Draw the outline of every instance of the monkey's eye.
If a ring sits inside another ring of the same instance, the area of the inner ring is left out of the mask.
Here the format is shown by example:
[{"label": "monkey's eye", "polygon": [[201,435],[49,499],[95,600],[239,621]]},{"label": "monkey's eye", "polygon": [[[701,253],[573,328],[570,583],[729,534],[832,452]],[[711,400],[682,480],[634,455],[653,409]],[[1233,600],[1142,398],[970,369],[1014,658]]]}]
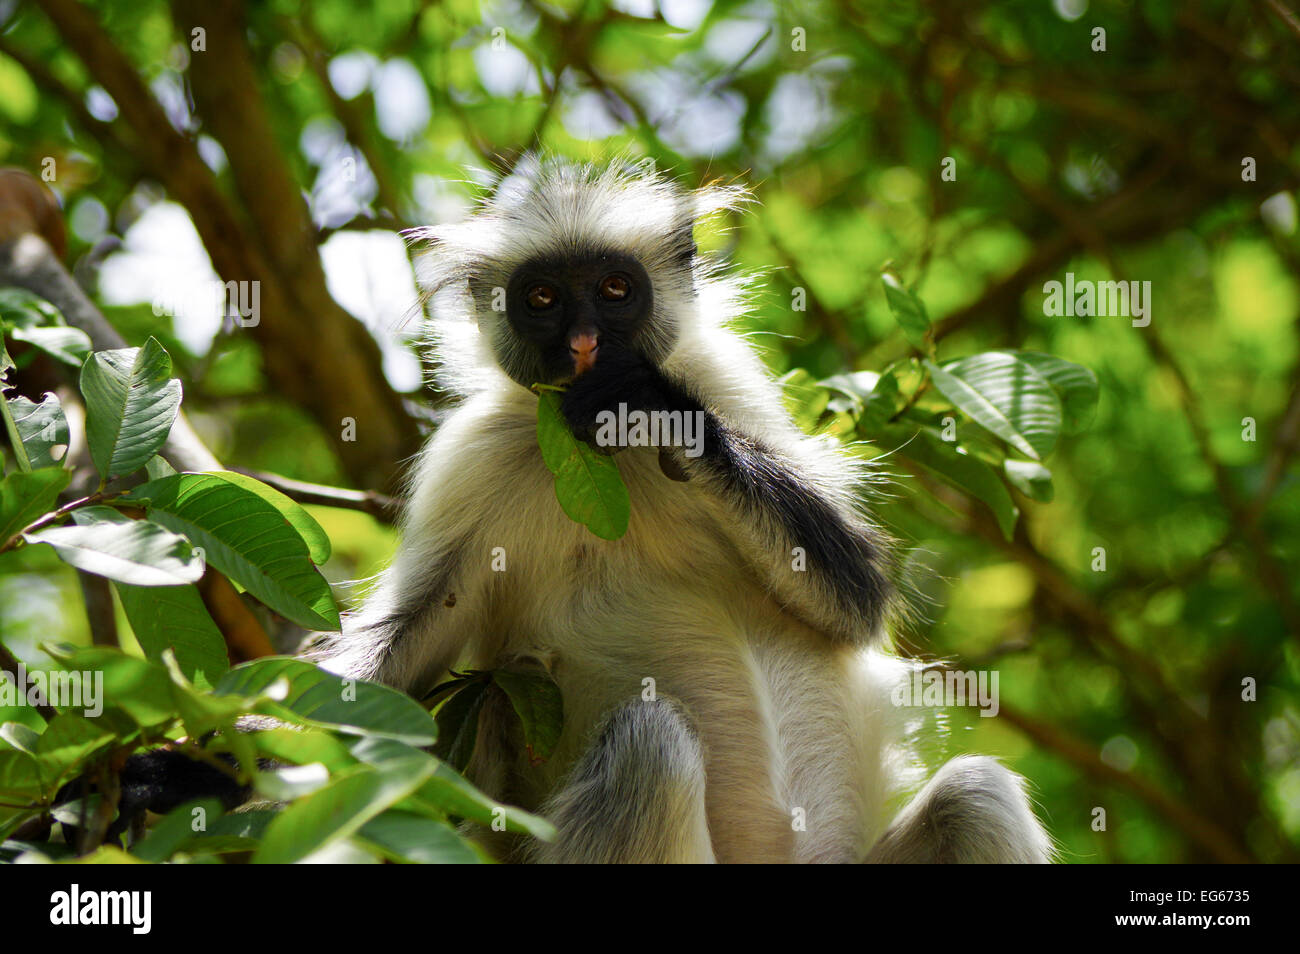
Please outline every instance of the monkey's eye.
[{"label": "monkey's eye", "polygon": [[526,292],[526,300],[529,307],[538,310],[543,310],[549,308],[555,304],[557,297],[555,290],[551,287],[546,285],[535,285]]},{"label": "monkey's eye", "polygon": [[607,276],[601,280],[598,289],[600,297],[608,301],[624,301],[631,292],[631,283],[625,276],[615,274]]}]

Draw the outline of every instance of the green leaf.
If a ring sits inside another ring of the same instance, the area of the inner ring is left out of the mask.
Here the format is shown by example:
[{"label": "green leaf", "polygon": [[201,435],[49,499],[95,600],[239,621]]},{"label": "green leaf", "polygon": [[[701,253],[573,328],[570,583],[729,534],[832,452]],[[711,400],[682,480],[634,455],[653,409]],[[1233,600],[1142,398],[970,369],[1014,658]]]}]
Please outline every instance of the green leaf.
[{"label": "green leaf", "polygon": [[128,585],[119,582],[115,585],[127,619],[146,657],[157,662],[166,649],[173,649],[179,669],[189,681],[201,687],[209,687],[230,668],[224,637],[209,614],[196,587],[191,585],[159,588]]},{"label": "green leaf", "polygon": [[0,738],[16,749],[35,755],[37,742],[40,736],[36,731],[23,723],[13,722],[7,722],[0,726]]},{"label": "green leaf", "polygon": [[72,859],[70,863],[79,865],[94,864],[109,864],[113,865],[132,864],[140,864],[144,862],[117,846],[105,844],[100,846],[94,851],[89,854]]},{"label": "green leaf", "polygon": [[902,329],[909,342],[919,350],[926,352],[933,348],[928,336],[931,328],[931,322],[920,299],[905,287],[896,275],[891,272],[885,271],[882,276],[887,302],[896,321]]},{"label": "green leaf", "polygon": [[777,379],[782,388],[785,405],[799,427],[807,433],[814,432],[831,399],[829,391],[818,382],[804,369],[796,368]]},{"label": "green leaf", "polygon": [[71,480],[72,472],[58,466],[26,472],[16,472],[8,474],[0,482],[0,546],[24,528],[54,509],[59,494]]},{"label": "green leaf", "polygon": [[214,475],[256,494],[276,509],[299,534],[307,545],[311,561],[319,567],[329,560],[331,552],[331,544],[328,536],[318,522],[298,503],[274,488],[254,478],[237,472],[215,470]]},{"label": "green leaf", "polygon": [[626,533],[630,516],[630,498],[613,457],[601,454],[575,437],[562,416],[559,397],[554,391],[543,391],[539,396],[537,434],[544,460],[555,477],[556,497],[567,516],[585,526],[595,535],[605,540],[617,540]]},{"label": "green leaf", "polygon": [[1027,496],[1036,501],[1047,503],[1053,499],[1054,491],[1051,472],[1047,468],[1036,462],[1007,459],[1004,463],[1004,472],[1009,482]]},{"label": "green leaf", "polygon": [[340,630],[339,614],[328,583],[313,563],[307,543],[280,510],[261,495],[218,474],[183,474],[152,481],[133,489],[127,498],[143,501],[151,520],[185,536],[204,551],[205,560],[279,614],[311,630]]},{"label": "green leaf", "polygon": [[13,340],[25,342],[63,363],[78,367],[82,365],[92,349],[92,343],[88,335],[80,329],[60,325],[43,327],[14,328],[9,334]]},{"label": "green leaf", "polygon": [[552,840],[556,833],[553,825],[540,817],[498,802],[484,794],[454,771],[449,765],[439,764],[433,776],[424,783],[411,799],[411,803],[418,808],[429,808],[490,827],[498,820],[503,821],[507,830],[526,833],[544,840]]},{"label": "green leaf", "polygon": [[448,823],[407,812],[390,809],[367,823],[359,830],[358,836],[376,847],[395,860],[408,862],[432,864],[475,864],[484,861],[476,850]]},{"label": "green leaf", "polygon": [[858,419],[859,425],[865,435],[874,436],[887,426],[890,420],[904,408],[906,400],[902,393],[895,365],[891,366],[878,377],[871,391],[864,396],[863,407]]},{"label": "green leaf", "polygon": [[106,716],[110,708],[125,713],[135,725],[145,728],[156,727],[177,718],[179,713],[174,694],[175,685],[164,667],[153,662],[129,656],[118,650],[97,647],[79,648],[46,644],[43,648],[69,670],[76,672],[102,673],[102,698]]},{"label": "green leaf", "polygon": [[9,401],[9,408],[15,427],[26,450],[31,466],[35,469],[61,465],[52,454],[54,447],[69,445],[70,436],[69,427],[57,396],[52,392],[47,392],[39,405],[24,397],[17,397]]},{"label": "green leaf", "polygon": [[156,480],[170,476],[175,476],[178,472],[162,457],[155,455],[145,464],[145,470],[148,480]]},{"label": "green leaf", "polygon": [[93,461],[103,478],[128,474],[143,466],[166,441],[181,402],[180,380],[170,378],[172,368],[171,359],[156,339],[150,337],[143,347],[100,352],[86,358],[79,383],[86,402],[86,433]]},{"label": "green leaf", "polygon": [[271,822],[253,859],[255,863],[292,863],[351,835],[373,818],[414,792],[430,777],[434,769],[432,759],[412,758],[390,762],[380,767],[360,765],[332,781],[322,788],[288,806]]},{"label": "green leaf", "polygon": [[194,833],[181,847],[188,850],[210,853],[240,852],[254,850],[274,818],[280,813],[280,809],[259,809],[255,810],[233,812],[210,820],[206,831]]},{"label": "green leaf", "polygon": [[563,726],[563,703],[559,688],[549,675],[541,672],[517,672],[509,670],[494,670],[492,676],[493,682],[505,692],[522,723],[528,755],[535,764],[550,758],[558,742]]},{"label": "green leaf", "polygon": [[911,440],[906,427],[895,427],[890,433],[900,446],[899,453],[913,460],[945,481],[981,501],[989,507],[1005,537],[1010,540],[1019,512],[1003,482],[989,465],[954,444],[944,441],[937,431],[923,427]]},{"label": "green leaf", "polygon": [[828,406],[834,412],[848,411],[856,417],[862,413],[865,403],[876,387],[881,378],[881,374],[870,371],[859,371],[846,374],[838,374],[817,382],[822,387],[837,393],[841,397],[831,397]]},{"label": "green leaf", "polygon": [[143,861],[158,863],[166,861],[180,849],[203,835],[203,831],[193,828],[196,822],[195,809],[202,809],[202,814],[197,817],[203,819],[205,828],[211,828],[209,822],[214,823],[222,817],[224,809],[217,799],[201,799],[178,806],[153,825],[144,839],[132,847],[132,854]]},{"label": "green leaf", "polygon": [[391,762],[401,762],[415,756],[427,759],[436,766],[433,776],[421,786],[418,792],[399,807],[435,817],[455,816],[489,826],[498,821],[504,822],[507,830],[526,833],[549,841],[555,837],[555,828],[544,819],[513,807],[501,804],[480,791],[448,765],[402,743],[387,739],[367,737],[352,742],[351,751],[359,760],[379,767]]},{"label": "green leaf", "polygon": [[11,329],[23,329],[47,325],[58,325],[63,323],[62,315],[54,305],[45,299],[25,289],[12,288],[0,288],[0,320]]},{"label": "green leaf", "polygon": [[253,781],[256,794],[271,801],[289,803],[326,787],[330,781],[330,771],[322,764],[310,763],[302,766],[285,766],[277,765],[269,769],[257,772]]},{"label": "green leaf", "polygon": [[33,468],[18,428],[13,419],[9,402],[3,396],[11,387],[6,381],[8,369],[13,367],[8,354],[0,344],[0,418],[17,466],[22,473],[30,472]]},{"label": "green leaf", "polygon": [[308,729],[275,728],[252,733],[251,737],[259,754],[277,761],[295,765],[319,763],[325,766],[334,775],[357,762],[346,746],[330,732]]},{"label": "green leaf", "polygon": [[1017,358],[1033,367],[1055,390],[1063,407],[1065,433],[1078,433],[1087,427],[1095,413],[1099,395],[1099,385],[1096,376],[1090,369],[1052,355],[1024,351],[1015,353]]},{"label": "green leaf", "polygon": [[28,753],[15,749],[0,749],[0,793],[4,794],[6,801],[15,802],[19,801],[38,802],[44,801],[46,797],[42,784],[37,759]]},{"label": "green leaf", "polygon": [[458,771],[463,771],[472,757],[476,742],[480,713],[491,685],[485,676],[465,681],[464,685],[439,706],[435,717],[438,725],[439,742],[434,751],[441,758]]},{"label": "green leaf", "polygon": [[204,563],[185,538],[149,521],[129,519],[110,507],[88,507],[72,513],[77,525],[48,528],[23,535],[29,544],[50,544],[63,561],[82,570],[124,583],[150,587],[171,586],[194,582],[204,574]]},{"label": "green leaf", "polygon": [[115,742],[115,736],[108,728],[71,712],[63,712],[55,717],[40,736],[37,747],[38,768],[47,798],[52,798],[63,782],[73,777],[86,762]]},{"label": "green leaf", "polygon": [[350,734],[373,735],[409,742],[413,745],[430,745],[436,740],[437,730],[435,721],[414,699],[391,688],[360,680],[346,680],[301,660],[284,657],[266,657],[233,668],[217,683],[216,693],[249,696],[260,695],[280,679],[289,680],[288,693],[266,712],[290,721],[331,727]]},{"label": "green leaf", "polygon": [[935,386],[956,406],[985,428],[1030,458],[1038,460],[1051,451],[1059,435],[1061,420],[1061,406],[1054,390],[1039,373],[1007,352],[985,352],[940,367],[929,361],[924,362]]}]

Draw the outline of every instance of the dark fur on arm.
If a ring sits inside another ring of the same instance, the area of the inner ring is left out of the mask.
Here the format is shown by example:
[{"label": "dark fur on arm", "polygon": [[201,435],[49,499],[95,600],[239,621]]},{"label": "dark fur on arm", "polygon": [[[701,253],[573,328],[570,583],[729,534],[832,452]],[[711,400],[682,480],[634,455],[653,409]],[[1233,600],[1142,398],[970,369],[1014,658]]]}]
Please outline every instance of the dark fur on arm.
[{"label": "dark fur on arm", "polygon": [[[148,812],[165,814],[187,802],[207,798],[216,798],[228,811],[248,799],[250,788],[239,783],[234,777],[235,759],[223,754],[214,756],[232,767],[229,773],[209,763],[200,761],[167,746],[132,755],[126,761],[120,773],[120,793],[117,805],[118,815],[106,831],[107,838],[115,838]],[[89,794],[90,777],[84,776],[65,785],[56,796],[55,805]],[[77,844],[81,838],[78,830],[69,825],[67,835],[69,844]]]},{"label": "dark fur on arm", "polygon": [[[674,459],[688,477],[704,479],[715,486],[758,523],[773,552],[788,562],[792,547],[803,547],[809,569],[833,604],[815,621],[835,637],[853,642],[867,639],[878,629],[894,595],[886,570],[885,546],[879,532],[857,514],[832,500],[801,472],[798,464],[730,426],[684,389],[672,382],[642,357],[626,352],[603,354],[593,368],[574,382],[565,394],[562,407],[570,426],[580,438],[593,442],[597,414],[625,402],[630,410],[705,412],[703,455],[693,460],[677,454]],[[786,580],[791,589],[801,584],[796,580]]]}]

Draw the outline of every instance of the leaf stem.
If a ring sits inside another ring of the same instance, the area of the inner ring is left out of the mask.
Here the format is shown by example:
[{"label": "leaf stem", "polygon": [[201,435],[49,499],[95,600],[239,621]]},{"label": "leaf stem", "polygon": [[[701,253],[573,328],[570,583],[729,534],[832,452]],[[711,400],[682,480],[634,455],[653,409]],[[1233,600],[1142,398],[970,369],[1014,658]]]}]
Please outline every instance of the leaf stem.
[{"label": "leaf stem", "polygon": [[5,429],[12,446],[18,468],[23,474],[32,472],[32,466],[25,447],[19,434],[9,408],[8,401],[3,398],[3,391],[0,391],[0,414],[3,418]]},{"label": "leaf stem", "polygon": [[0,544],[0,554],[16,547],[22,539],[24,534],[40,529],[60,519],[74,510],[107,500],[102,490],[98,490],[90,495],[70,502],[44,515],[20,530],[7,540]]}]

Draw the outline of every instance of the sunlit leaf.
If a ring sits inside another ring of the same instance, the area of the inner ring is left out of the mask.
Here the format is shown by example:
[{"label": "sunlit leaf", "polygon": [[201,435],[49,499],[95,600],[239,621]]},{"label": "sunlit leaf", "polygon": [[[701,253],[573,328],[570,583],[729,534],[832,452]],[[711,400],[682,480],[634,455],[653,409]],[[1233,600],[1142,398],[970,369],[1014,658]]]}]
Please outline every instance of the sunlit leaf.
[{"label": "sunlit leaf", "polygon": [[1051,451],[1057,440],[1061,423],[1061,406],[1054,390],[1038,372],[1012,355],[1004,352],[986,352],[939,367],[930,361],[924,362],[935,386],[960,409],[985,428],[1030,458],[1040,459]]},{"label": "sunlit leaf", "polygon": [[64,364],[80,367],[92,349],[92,344],[88,335],[79,329],[60,325],[55,326],[19,328],[11,329],[10,336],[13,340],[26,342]]},{"label": "sunlit leaf", "polygon": [[1047,503],[1053,499],[1054,491],[1051,472],[1039,463],[1031,461],[1022,461],[1008,458],[1004,462],[1004,471],[1009,482],[1023,493],[1036,501]]},{"label": "sunlit leaf", "polygon": [[28,544],[49,544],[63,561],[82,570],[120,582],[147,587],[175,586],[196,581],[204,574],[204,563],[184,537],[146,520],[133,520],[108,507],[87,507],[74,512],[75,525],[49,527],[23,535]]},{"label": "sunlit leaf", "polygon": [[483,859],[467,841],[448,823],[412,813],[390,809],[361,827],[358,836],[383,850],[386,855],[400,861],[430,864],[470,864],[481,863]]},{"label": "sunlit leaf", "polygon": [[172,649],[178,664],[187,679],[199,686],[211,686],[229,667],[225,640],[208,612],[196,587],[191,585],[157,588],[149,588],[117,583],[116,588],[129,624],[147,658],[159,660],[165,650]]},{"label": "sunlit leaf", "polygon": [[264,497],[218,474],[183,474],[152,481],[134,489],[129,496],[145,504],[150,519],[186,537],[204,550],[205,559],[219,571],[240,584],[270,608],[305,627],[316,630],[338,630],[341,624],[330,586],[313,563],[308,545],[283,512]]},{"label": "sunlit leaf", "polygon": [[1095,413],[1099,394],[1099,385],[1095,374],[1087,368],[1052,355],[1022,351],[1015,354],[1018,359],[1030,365],[1043,376],[1056,391],[1061,402],[1064,416],[1063,429],[1065,433],[1076,433],[1085,429]]},{"label": "sunlit leaf", "polygon": [[79,384],[86,403],[86,431],[92,459],[104,478],[130,473],[144,465],[166,440],[179,409],[181,398],[181,382],[171,378],[171,358],[152,336],[143,347],[98,352],[85,359]]},{"label": "sunlit leaf", "polygon": [[20,531],[54,509],[60,492],[71,481],[72,473],[58,465],[28,472],[13,472],[0,479],[0,546]]},{"label": "sunlit leaf", "polygon": [[420,745],[433,744],[437,734],[436,724],[431,716],[409,696],[387,687],[361,680],[344,679],[302,660],[283,657],[267,657],[237,666],[219,680],[215,692],[248,697],[261,694],[281,679],[288,680],[287,692],[275,707],[286,719],[333,727],[351,734],[375,734]]},{"label": "sunlit leaf", "polygon": [[603,540],[617,540],[626,533],[630,514],[630,498],[613,457],[601,454],[576,438],[566,423],[560,410],[560,398],[554,391],[543,391],[539,397],[537,435],[545,463],[555,477],[556,496],[564,512],[574,521],[582,524]]},{"label": "sunlit leaf", "polygon": [[346,772],[319,790],[291,804],[271,822],[253,859],[255,863],[291,863],[354,833],[370,820],[415,791],[433,773],[434,765],[429,759],[412,758],[399,762],[390,762],[381,767],[360,765]]},{"label": "sunlit leaf", "polygon": [[9,400],[10,413],[34,470],[60,464],[53,454],[55,448],[68,446],[70,435],[68,424],[57,396],[47,391],[39,405],[22,396]]},{"label": "sunlit leaf", "polygon": [[882,276],[887,302],[896,321],[902,329],[909,342],[915,347],[923,351],[929,347],[928,335],[931,324],[923,304],[919,298],[902,284],[898,277],[891,272],[885,271]]}]

